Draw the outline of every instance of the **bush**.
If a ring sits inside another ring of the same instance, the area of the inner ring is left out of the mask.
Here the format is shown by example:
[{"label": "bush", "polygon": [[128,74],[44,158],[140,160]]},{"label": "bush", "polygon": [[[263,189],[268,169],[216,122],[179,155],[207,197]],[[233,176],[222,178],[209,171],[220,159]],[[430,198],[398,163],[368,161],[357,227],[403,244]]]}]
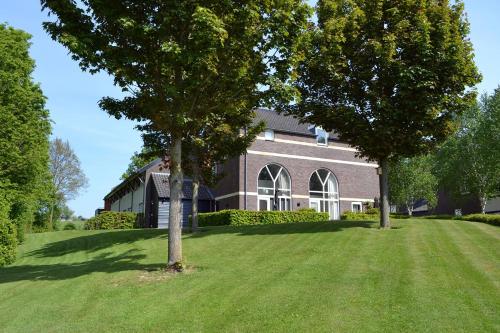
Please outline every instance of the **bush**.
[{"label": "bush", "polygon": [[123,229],[132,229],[137,227],[137,214],[134,212],[125,212],[105,211],[100,214],[87,220],[84,225],[84,229],[89,230],[100,230]]},{"label": "bush", "polygon": [[361,213],[352,212],[348,211],[349,212],[344,212],[341,216],[341,220],[375,220],[379,219],[379,215],[375,214]]},{"label": "bush", "polygon": [[256,211],[234,210],[224,210],[216,212],[199,214],[199,226],[211,226],[234,225],[236,226],[243,225],[278,224],[308,222],[320,222],[329,220],[329,216],[328,213],[319,213],[311,209],[303,209],[305,210],[293,211]]},{"label": "bush", "polygon": [[75,230],[77,229],[75,224],[70,222],[68,222],[64,224],[63,230]]},{"label": "bush", "polygon": [[6,265],[10,264],[15,261],[16,255],[17,240],[16,231],[16,227],[13,223],[6,219],[0,219],[0,267]]},{"label": "bush", "polygon": [[466,215],[461,217],[460,219],[462,220],[474,222],[481,222],[497,226],[500,226],[500,215],[479,214],[469,214],[471,215]]},{"label": "bush", "polygon": [[365,213],[369,215],[380,215],[380,209],[378,208],[368,208]]}]

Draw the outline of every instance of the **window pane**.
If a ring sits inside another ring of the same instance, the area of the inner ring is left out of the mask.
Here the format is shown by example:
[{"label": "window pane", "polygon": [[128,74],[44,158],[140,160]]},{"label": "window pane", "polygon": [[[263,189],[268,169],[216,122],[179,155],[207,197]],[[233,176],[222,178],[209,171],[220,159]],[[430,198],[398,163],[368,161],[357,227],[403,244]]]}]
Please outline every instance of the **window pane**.
[{"label": "window pane", "polygon": [[331,173],[329,177],[328,176],[327,187],[327,191],[330,193],[338,193],[337,182],[335,178]]},{"label": "window pane", "polygon": [[259,210],[262,211],[266,211],[268,210],[267,203],[268,205],[268,200],[259,200]]},{"label": "window pane", "polygon": [[314,172],[311,177],[310,179],[309,190],[312,191],[323,191],[323,187],[319,178],[316,172]]},{"label": "window pane", "polygon": [[258,187],[271,188],[275,187],[274,186],[274,184],[268,171],[267,172],[267,168],[263,168],[265,169],[262,169],[259,175],[258,182]]},{"label": "window pane", "polygon": [[316,171],[318,172],[318,173],[322,182],[325,182],[327,177],[329,173],[329,171],[324,169],[320,169]]},{"label": "window pane", "polygon": [[277,182],[277,188],[282,189],[290,189],[290,179],[288,174],[283,168],[282,170],[278,177]]},{"label": "window pane", "polygon": [[266,188],[259,188],[258,190],[258,194],[261,195],[274,195],[274,189]]},{"label": "window pane", "polygon": [[278,175],[278,173],[281,168],[279,165],[274,164],[270,164],[267,166],[273,178],[276,178]]},{"label": "window pane", "polygon": [[272,130],[266,130],[265,133],[265,139],[269,141],[273,141],[274,139],[274,131]]},{"label": "window pane", "polygon": [[311,192],[309,193],[311,198],[323,198],[323,192]]}]

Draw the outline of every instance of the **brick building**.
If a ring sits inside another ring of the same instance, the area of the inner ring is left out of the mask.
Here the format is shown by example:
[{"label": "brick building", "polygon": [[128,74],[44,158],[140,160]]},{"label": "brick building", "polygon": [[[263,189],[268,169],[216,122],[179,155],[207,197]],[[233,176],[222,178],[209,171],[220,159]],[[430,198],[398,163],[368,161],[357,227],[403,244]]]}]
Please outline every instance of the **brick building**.
[{"label": "brick building", "polygon": [[[377,165],[356,157],[356,150],[338,140],[334,133],[327,133],[321,129],[308,124],[302,124],[295,118],[278,114],[269,109],[257,109],[255,122],[263,121],[266,125],[266,130],[259,135],[244,155],[232,159],[223,165],[217,165],[217,172],[225,175],[215,188],[202,190],[200,211],[231,209],[262,210],[295,210],[303,208],[313,208],[319,211],[329,212],[331,219],[338,219],[343,211],[362,211],[364,203],[373,202],[378,195],[379,183],[376,171]],[[105,205],[107,210],[120,210],[121,202],[130,192],[137,191],[142,185],[143,197],[142,206],[137,204],[137,211],[145,213],[146,227],[168,226],[168,171],[160,171],[161,160],[157,160],[123,182],[105,197]],[[186,223],[191,202],[188,179],[183,190],[184,223]],[[135,207],[132,201],[131,208]],[[158,193],[163,193],[161,198]]]}]

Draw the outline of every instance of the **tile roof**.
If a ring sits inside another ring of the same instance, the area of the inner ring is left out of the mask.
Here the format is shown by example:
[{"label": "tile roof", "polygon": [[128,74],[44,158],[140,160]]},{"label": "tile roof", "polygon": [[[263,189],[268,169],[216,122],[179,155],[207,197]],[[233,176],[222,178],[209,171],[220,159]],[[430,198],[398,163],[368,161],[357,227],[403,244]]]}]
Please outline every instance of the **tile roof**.
[{"label": "tile roof", "polygon": [[[264,121],[266,125],[266,128],[274,130],[279,131],[298,134],[310,136],[315,136],[314,125],[307,123],[300,123],[299,119],[293,116],[279,114],[274,110],[262,108],[255,109],[256,115],[254,125],[261,121]],[[330,132],[330,138],[336,138],[335,132]]]},{"label": "tile roof", "polygon": [[[169,179],[168,181],[169,173],[152,173],[151,175],[156,189],[159,197],[162,198],[170,198]],[[184,180],[181,198],[192,199],[192,180],[186,177]],[[199,192],[199,200],[213,200],[213,196],[210,190],[204,185],[200,185]]]}]

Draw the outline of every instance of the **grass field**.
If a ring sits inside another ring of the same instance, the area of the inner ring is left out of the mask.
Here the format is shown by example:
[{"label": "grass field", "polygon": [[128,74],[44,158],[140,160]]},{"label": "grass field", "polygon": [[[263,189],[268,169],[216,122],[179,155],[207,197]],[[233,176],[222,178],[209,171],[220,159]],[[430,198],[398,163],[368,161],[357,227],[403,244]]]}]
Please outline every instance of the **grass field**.
[{"label": "grass field", "polygon": [[378,230],[375,223],[367,222],[312,223],[245,227],[223,227],[206,230],[196,236],[184,235],[184,257],[190,267],[186,273],[174,276],[163,273],[160,269],[166,261],[167,236],[162,230],[102,231],[66,231],[29,235],[26,243],[20,247],[19,259],[14,265],[0,269],[0,332],[325,332],[500,332],[500,228],[480,223],[434,220],[393,220],[396,229],[386,231]]}]

